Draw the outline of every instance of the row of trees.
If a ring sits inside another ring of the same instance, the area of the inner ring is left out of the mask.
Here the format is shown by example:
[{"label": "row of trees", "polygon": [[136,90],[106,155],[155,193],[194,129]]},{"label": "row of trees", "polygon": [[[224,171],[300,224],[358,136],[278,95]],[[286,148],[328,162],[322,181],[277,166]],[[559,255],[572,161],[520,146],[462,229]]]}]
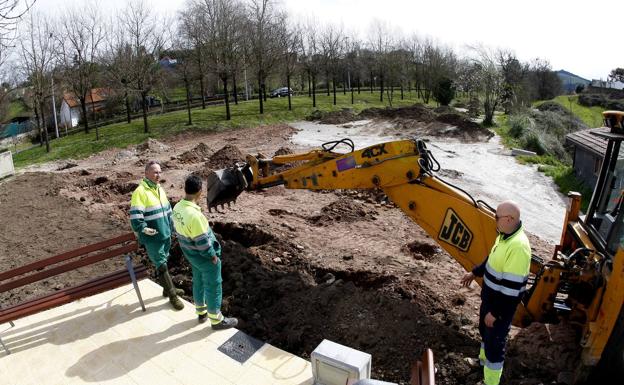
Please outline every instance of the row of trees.
[{"label": "row of trees", "polygon": [[[264,113],[268,84],[286,85],[308,94],[315,108],[317,87],[322,87],[335,103],[337,90],[356,92],[378,92],[380,101],[392,104],[395,93],[415,90],[426,104],[432,99],[447,105],[454,89],[465,92],[482,106],[486,124],[492,124],[494,111],[502,105],[508,112],[535,99],[547,99],[559,93],[560,84],[546,61],[521,62],[509,51],[472,47],[463,56],[445,45],[415,35],[405,36],[386,22],[373,21],[364,38],[347,32],[342,25],[325,24],[313,19],[301,21],[293,19],[273,0],[188,0],[173,20],[157,15],[145,0],[134,0],[108,20],[93,3],[87,3],[58,17],[32,13],[24,20],[17,49],[20,58],[17,65],[31,91],[33,108],[39,127],[45,127],[46,105],[51,93],[51,84],[55,79],[61,89],[74,93],[81,104],[83,129],[89,133],[92,117],[87,107],[93,87],[105,87],[113,91],[122,102],[129,123],[134,102],[138,100],[142,110],[144,131],[149,132],[146,98],[157,90],[166,96],[167,90],[181,85],[185,90],[189,124],[191,124],[191,94],[199,94],[204,108],[206,95],[223,94],[226,120],[231,118],[230,102],[238,103],[239,90],[248,88],[247,77],[251,80],[251,88],[257,95],[259,114]],[[172,70],[165,70],[158,62],[165,55],[178,61]],[[42,132],[49,147],[46,129]],[[96,140],[99,133],[96,125]]]}]

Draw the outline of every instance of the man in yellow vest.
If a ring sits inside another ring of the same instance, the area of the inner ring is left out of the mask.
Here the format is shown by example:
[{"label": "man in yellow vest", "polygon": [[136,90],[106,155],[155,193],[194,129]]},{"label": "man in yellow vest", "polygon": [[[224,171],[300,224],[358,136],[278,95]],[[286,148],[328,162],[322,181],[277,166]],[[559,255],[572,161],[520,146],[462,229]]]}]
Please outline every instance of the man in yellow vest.
[{"label": "man in yellow vest", "polygon": [[498,385],[502,374],[506,341],[517,306],[525,292],[531,263],[531,248],[520,219],[520,210],[517,204],[511,201],[506,201],[497,206],[495,218],[499,234],[495,241],[490,253],[482,264],[477,266],[470,272],[464,275],[461,280],[462,285],[468,287],[475,277],[483,277],[479,323],[479,328],[482,340],[479,358],[484,368],[484,385]]},{"label": "man in yellow vest", "polygon": [[222,294],[221,260],[221,247],[209,225],[198,204],[201,197],[202,181],[199,177],[192,175],[185,179],[185,198],[176,204],[173,210],[173,221],[178,240],[183,253],[191,265],[193,280],[193,295],[199,322],[203,323],[209,318],[212,328],[217,330],[235,327],[238,322],[236,318],[224,317],[221,312]]},{"label": "man in yellow vest", "polygon": [[168,271],[167,262],[170,250],[172,229],[171,216],[171,207],[164,190],[159,184],[162,171],[159,162],[152,160],[145,165],[145,176],[132,194],[130,212],[130,221],[132,229],[137,236],[139,243],[145,246],[149,258],[155,267],[159,281],[163,288],[163,296],[168,297],[172,306],[176,310],[182,310],[184,305],[178,296],[185,293],[180,289],[176,289]]}]

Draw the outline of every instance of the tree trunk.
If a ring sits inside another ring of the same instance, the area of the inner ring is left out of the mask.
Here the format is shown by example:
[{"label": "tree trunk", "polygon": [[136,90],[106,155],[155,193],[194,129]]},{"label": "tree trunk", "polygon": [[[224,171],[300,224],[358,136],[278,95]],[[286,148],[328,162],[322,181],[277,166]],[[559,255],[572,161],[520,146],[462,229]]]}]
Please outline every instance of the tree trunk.
[{"label": "tree trunk", "polygon": [[234,73],[233,78],[233,94],[235,105],[238,105],[237,85],[236,79],[236,75]]},{"label": "tree trunk", "polygon": [[50,145],[48,131],[47,126],[45,120],[45,115],[43,112],[44,110],[43,105],[39,108],[42,112],[41,116],[44,138],[46,146],[46,152],[49,153],[50,151]]},{"label": "tree trunk", "polygon": [[400,88],[401,96],[401,100],[404,100],[404,90],[403,85],[402,83]]},{"label": "tree trunk", "polygon": [[336,105],[336,85],[335,76],[332,80],[333,96],[333,105]]},{"label": "tree trunk", "polygon": [[226,120],[231,120],[230,109],[229,101],[228,86],[228,77],[226,76],[221,78],[223,79],[222,80],[224,85],[224,98],[226,109]]},{"label": "tree trunk", "polygon": [[264,79],[262,83],[262,91],[264,102],[268,101],[267,100],[266,85],[266,83],[265,85],[266,79]]},{"label": "tree trunk", "polygon": [[330,73],[326,72],[326,95],[329,96],[330,96],[329,74]]},{"label": "tree trunk", "polygon": [[313,104],[313,108],[316,108],[316,79],[315,74],[312,74],[312,92]]},{"label": "tree trunk", "polygon": [[346,91],[347,85],[346,80],[344,74],[343,75],[343,82],[342,80],[343,88],[343,95],[346,95]]},{"label": "tree trunk", "polygon": [[147,117],[147,105],[146,101],[147,93],[145,92],[141,92],[141,96],[142,102],[141,101],[142,107],[142,111],[144,127],[144,133],[149,133],[149,129]]},{"label": "tree trunk", "polygon": [[354,89],[352,86],[350,90],[351,92],[351,104],[354,104]]},{"label": "tree trunk", "polygon": [[184,83],[185,81],[186,97],[186,101],[188,116],[188,125],[192,125],[191,110],[190,90],[188,77],[187,79],[185,76]]},{"label": "tree trunk", "polygon": [[259,113],[262,114],[264,113],[263,98],[262,91],[263,87],[261,75],[260,74],[258,78],[259,86],[258,94],[259,104]]},{"label": "tree trunk", "polygon": [[359,75],[358,74],[357,83],[358,94],[360,94],[361,90],[361,83]]},{"label": "tree trunk", "polygon": [[81,102],[81,106],[83,117],[83,122],[85,130],[85,133],[88,134],[89,132],[88,118],[87,115],[86,102],[83,98],[79,101]]},{"label": "tree trunk", "polygon": [[125,97],[124,95],[126,109],[127,119],[127,123],[130,124],[131,122],[131,116],[130,109],[129,96],[127,90],[125,92]]},{"label": "tree trunk", "polygon": [[206,108],[205,99],[204,78],[203,74],[200,74],[200,89],[201,95],[202,109],[204,109]]},{"label": "tree trunk", "polygon": [[380,77],[380,102],[383,102],[384,84],[384,78],[382,74]]},{"label": "tree trunk", "polygon": [[370,75],[370,92],[372,95],[373,91],[373,73],[371,70]]},{"label": "tree trunk", "polygon": [[39,110],[37,106],[37,103],[34,103],[34,110],[39,139],[40,141],[40,147],[43,146],[43,134],[41,130],[41,124],[39,114]]},{"label": "tree trunk", "polygon": [[311,81],[310,70],[307,71],[308,89],[308,96],[311,97],[312,97],[312,92]]},{"label": "tree trunk", "polygon": [[288,107],[289,111],[292,111],[291,99],[290,86],[291,79],[290,78],[290,74],[287,74],[287,78],[288,96]]}]

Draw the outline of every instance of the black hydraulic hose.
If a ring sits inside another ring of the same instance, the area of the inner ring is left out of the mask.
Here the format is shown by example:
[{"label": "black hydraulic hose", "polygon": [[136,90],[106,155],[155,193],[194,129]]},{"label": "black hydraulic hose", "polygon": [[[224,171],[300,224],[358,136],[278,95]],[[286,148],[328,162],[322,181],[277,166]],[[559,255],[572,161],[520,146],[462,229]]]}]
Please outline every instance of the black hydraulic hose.
[{"label": "black hydraulic hose", "polygon": [[353,152],[355,147],[353,141],[349,138],[344,138],[339,140],[326,142],[322,144],[322,147],[324,151],[326,151],[330,152],[339,145],[342,144],[346,144],[351,149],[350,152]]}]

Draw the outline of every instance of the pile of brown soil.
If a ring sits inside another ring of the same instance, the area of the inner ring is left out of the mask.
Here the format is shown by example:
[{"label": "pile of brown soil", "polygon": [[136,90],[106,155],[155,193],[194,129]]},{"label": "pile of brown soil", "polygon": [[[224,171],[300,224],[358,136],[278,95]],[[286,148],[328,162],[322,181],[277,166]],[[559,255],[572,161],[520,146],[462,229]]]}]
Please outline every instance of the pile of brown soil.
[{"label": "pile of brown soil", "polygon": [[219,169],[231,166],[238,162],[244,162],[245,156],[236,146],[228,144],[226,145],[210,156],[209,160],[206,163],[206,167],[214,169]]},{"label": "pile of brown soil", "polygon": [[[239,328],[250,335],[305,358],[309,358],[311,353],[324,338],[373,354],[373,378],[405,384],[409,376],[410,365],[429,346],[436,352],[436,382],[442,384],[454,384],[456,379],[478,372],[479,368],[470,367],[463,361],[478,351],[478,342],[461,331],[465,321],[449,312],[431,289],[417,280],[400,280],[394,275],[348,268],[332,269],[311,266],[296,245],[265,232],[254,224],[216,223],[212,226],[222,244],[223,310],[225,314],[237,317],[240,321]],[[191,272],[188,264],[181,259],[179,250],[174,250],[169,262],[176,284],[185,289],[189,300],[192,287]]]},{"label": "pile of brown soil", "polygon": [[197,163],[207,161],[209,157],[213,152],[205,143],[201,142],[192,149],[184,152],[178,156],[178,160],[182,163],[186,164],[193,163]]},{"label": "pile of brown soil", "polygon": [[488,134],[492,135],[489,130],[485,129],[478,124],[474,122],[466,115],[459,113],[445,113],[440,115],[436,119],[437,121],[458,127],[462,130],[480,132],[483,134]]},{"label": "pile of brown soil", "polygon": [[136,146],[137,152],[142,153],[150,152],[157,153],[171,149],[169,146],[162,143],[152,138],[148,138],[145,142]]},{"label": "pile of brown soil", "polygon": [[381,118],[386,119],[393,119],[397,118],[417,120],[423,122],[430,122],[435,120],[436,114],[428,107],[422,104],[416,104],[408,107],[390,108],[371,108],[363,110],[358,116],[360,118],[377,119]]},{"label": "pile of brown soil", "polygon": [[415,240],[403,246],[403,249],[409,253],[415,257],[413,258],[420,260],[425,259],[429,259],[441,253],[442,251],[440,247],[437,244]]},{"label": "pile of brown soil", "polygon": [[376,220],[378,214],[376,210],[370,209],[361,203],[353,201],[353,200],[346,197],[339,197],[337,200],[322,208],[320,215],[311,216],[308,220],[313,224],[321,226],[337,222],[373,221]]},{"label": "pile of brown soil", "polygon": [[295,152],[290,149],[291,148],[286,147],[282,147],[275,151],[274,156],[287,155],[293,154]]},{"label": "pile of brown soil", "polygon": [[339,111],[333,111],[324,113],[320,120],[320,123],[325,124],[342,124],[356,120],[357,120],[357,116],[352,109],[343,109]]},{"label": "pile of brown soil", "polygon": [[388,205],[394,207],[394,203],[390,201],[389,197],[380,189],[366,189],[362,190],[337,190],[333,192],[338,196],[345,197],[358,200],[365,202],[375,204],[383,204]]}]

